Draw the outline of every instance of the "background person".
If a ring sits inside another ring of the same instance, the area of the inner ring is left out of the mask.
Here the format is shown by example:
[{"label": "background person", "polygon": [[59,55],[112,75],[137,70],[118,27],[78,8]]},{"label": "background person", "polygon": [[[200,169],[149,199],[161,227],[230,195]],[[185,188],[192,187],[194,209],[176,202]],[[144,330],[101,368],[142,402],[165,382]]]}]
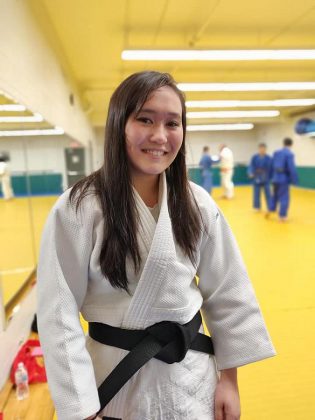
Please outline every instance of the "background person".
[{"label": "background person", "polygon": [[11,183],[11,177],[9,165],[9,158],[7,154],[5,153],[0,153],[0,178],[3,196],[4,200],[8,200],[13,199],[14,195]]},{"label": "background person", "polygon": [[[298,177],[294,160],[294,155],[291,150],[293,143],[292,138],[285,138],[283,141],[283,148],[275,152],[272,159],[272,177],[273,191],[270,203],[270,211],[276,211],[278,204],[279,206],[279,217],[280,221],[286,221],[290,202],[289,189],[290,184],[297,184],[298,180]],[[269,217],[269,211],[266,216]]]},{"label": "background person", "polygon": [[220,165],[221,185],[223,188],[223,193],[222,198],[230,199],[234,197],[234,186],[232,178],[233,178],[234,166],[234,159],[232,150],[223,143],[219,148]]},{"label": "background person", "polygon": [[203,154],[200,160],[199,165],[201,167],[202,181],[202,185],[205,190],[210,194],[211,194],[213,184],[212,181],[212,165],[213,161],[210,155],[209,150],[210,150],[208,146],[204,146],[203,149]]},{"label": "background person", "polygon": [[265,143],[260,143],[258,147],[258,153],[254,155],[251,159],[250,164],[248,168],[248,176],[252,179],[253,183],[253,208],[257,211],[261,209],[261,190],[265,191],[264,192],[265,197],[267,212],[270,205],[270,186],[271,168],[271,164],[272,158],[266,152],[267,148]]}]

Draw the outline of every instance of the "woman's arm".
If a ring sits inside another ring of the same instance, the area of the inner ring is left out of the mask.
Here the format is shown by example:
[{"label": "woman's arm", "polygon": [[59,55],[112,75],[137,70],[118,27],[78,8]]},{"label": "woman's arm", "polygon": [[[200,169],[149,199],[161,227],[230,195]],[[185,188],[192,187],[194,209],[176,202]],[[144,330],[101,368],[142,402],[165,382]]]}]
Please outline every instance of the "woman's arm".
[{"label": "woman's arm", "polygon": [[215,420],[240,420],[240,401],[237,378],[237,368],[232,368],[230,369],[226,369],[221,371],[220,378],[216,388],[215,395]]},{"label": "woman's arm", "polygon": [[37,310],[39,335],[44,354],[46,370],[51,394],[54,401],[59,420],[81,420],[99,411],[99,400],[92,361],[85,345],[85,336],[80,323],[79,312],[87,290],[89,262],[92,249],[93,215],[88,212],[76,213],[74,208],[70,204],[68,198],[69,192],[65,192],[60,198],[50,213],[43,232],[37,278],[38,304]]},{"label": "woman's arm", "polygon": [[[222,214],[210,197],[202,195],[201,200],[208,200],[209,209],[202,209],[204,219],[208,232],[204,232],[200,252],[200,259],[197,272],[199,279],[198,286],[204,299],[202,309],[203,318],[212,337],[217,365],[220,371],[240,366],[273,356],[275,353],[250,281],[234,236]],[[208,203],[201,203],[205,206]]]}]

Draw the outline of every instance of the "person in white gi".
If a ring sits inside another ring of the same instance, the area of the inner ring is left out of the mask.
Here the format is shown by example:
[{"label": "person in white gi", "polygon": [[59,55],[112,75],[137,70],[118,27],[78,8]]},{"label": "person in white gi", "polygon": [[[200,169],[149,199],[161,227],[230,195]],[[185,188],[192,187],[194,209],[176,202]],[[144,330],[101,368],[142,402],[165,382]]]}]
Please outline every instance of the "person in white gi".
[{"label": "person in white gi", "polygon": [[9,166],[8,161],[9,161],[8,157],[4,154],[0,154],[0,178],[3,197],[5,200],[9,200],[13,198],[14,196],[11,184],[11,179]]},{"label": "person in white gi", "polygon": [[[151,71],[132,74],[118,86],[110,101],[104,147],[104,166],[62,194],[52,209],[43,232],[38,270],[38,327],[44,354],[49,385],[59,420],[76,420],[100,418],[111,418],[127,420],[185,420],[240,419],[240,406],[236,367],[273,356],[274,350],[234,237],[220,210],[207,192],[186,178],[185,151],[186,113],[184,97],[170,74]],[[176,326],[190,323],[200,310],[212,337],[216,356],[189,349],[182,360],[172,364],[153,358],[137,371],[101,410],[98,388],[120,362],[133,353],[118,346],[104,344],[83,333],[80,323],[79,313],[92,325],[105,325],[121,332],[148,329],[163,321]]]},{"label": "person in white gi", "polygon": [[234,159],[232,150],[228,147],[223,144],[219,147],[220,155],[219,153],[220,159],[220,166],[221,184],[223,188],[223,194],[222,198],[230,199],[234,197],[234,185],[232,180],[233,176],[234,166]]}]

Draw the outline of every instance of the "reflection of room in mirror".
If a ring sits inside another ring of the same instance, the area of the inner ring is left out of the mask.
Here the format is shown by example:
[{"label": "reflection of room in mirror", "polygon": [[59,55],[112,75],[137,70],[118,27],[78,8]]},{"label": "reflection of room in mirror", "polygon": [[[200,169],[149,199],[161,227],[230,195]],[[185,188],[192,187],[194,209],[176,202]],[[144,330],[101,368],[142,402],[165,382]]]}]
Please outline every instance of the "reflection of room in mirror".
[{"label": "reflection of room in mirror", "polygon": [[10,164],[9,166],[10,158],[9,153],[5,151],[0,151],[0,185],[2,192],[3,197],[5,200],[9,200],[13,198],[14,196],[13,190],[12,188],[11,181]]},{"label": "reflection of room in mirror", "polygon": [[[30,275],[36,264],[41,232],[49,210],[59,195],[72,184],[74,179],[85,175],[86,161],[88,157],[80,142],[64,134],[64,130],[50,123],[39,113],[30,109],[19,101],[19,99],[6,90],[5,86],[1,86],[0,93],[0,217],[1,236],[0,241],[1,252],[0,257],[0,272],[2,273],[3,301],[5,307],[17,294]],[[72,162],[67,162],[66,150],[71,150]]]},{"label": "reflection of room in mirror", "polygon": [[[0,228],[1,232],[0,241],[0,246],[2,251],[0,254],[0,264],[3,282],[3,292],[4,304],[7,304],[18,291],[35,267],[42,228],[49,210],[58,197],[55,193],[54,195],[33,196],[31,198],[27,196],[17,195],[14,200],[8,202],[0,199]],[[31,206],[28,204],[31,199]]]},{"label": "reflection of room in mirror", "polygon": [[[1,231],[0,246],[2,251],[0,255],[0,263],[2,278],[3,296],[5,305],[14,297],[29,275],[32,270],[35,266],[33,236],[31,230],[31,222],[30,207],[28,201],[28,197],[16,195],[14,199],[10,200],[0,199],[0,227]],[[15,179],[16,191],[20,188]],[[23,171],[24,175],[25,178],[25,171]],[[12,175],[13,180],[15,175]]]}]

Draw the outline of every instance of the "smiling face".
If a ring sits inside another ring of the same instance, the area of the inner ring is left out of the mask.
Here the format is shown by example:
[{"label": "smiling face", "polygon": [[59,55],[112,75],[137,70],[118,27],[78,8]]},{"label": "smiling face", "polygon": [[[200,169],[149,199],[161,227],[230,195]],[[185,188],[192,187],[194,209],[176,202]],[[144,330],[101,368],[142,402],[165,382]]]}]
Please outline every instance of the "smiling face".
[{"label": "smiling face", "polygon": [[178,96],[172,88],[167,85],[154,91],[149,97],[137,114],[132,113],[128,119],[125,127],[126,147],[130,170],[131,178],[156,178],[169,167],[174,160],[183,142],[182,109],[181,101]]}]

